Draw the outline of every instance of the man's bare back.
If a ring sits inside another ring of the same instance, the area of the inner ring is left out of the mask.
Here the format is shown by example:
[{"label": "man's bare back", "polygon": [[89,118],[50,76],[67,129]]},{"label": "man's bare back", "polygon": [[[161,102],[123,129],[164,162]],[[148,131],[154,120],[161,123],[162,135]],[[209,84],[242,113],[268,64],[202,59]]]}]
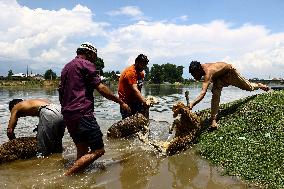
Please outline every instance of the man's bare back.
[{"label": "man's bare back", "polygon": [[40,106],[44,106],[50,104],[50,102],[48,100],[44,99],[31,99],[29,100],[25,100],[21,102],[20,102],[14,106],[11,112],[16,111],[18,115],[17,117],[34,116],[39,116],[39,112],[38,110]]},{"label": "man's bare back", "polygon": [[204,79],[210,80],[207,82],[211,82],[209,81],[214,80],[226,74],[232,67],[232,65],[224,62],[218,62],[214,63],[208,63],[202,64],[202,67],[205,73]]},{"label": "man's bare back", "polygon": [[14,138],[15,138],[14,130],[17,124],[18,118],[28,116],[35,116],[39,117],[39,108],[40,106],[44,106],[50,104],[48,100],[42,99],[29,99],[31,100],[26,100],[18,102],[10,109],[11,113],[7,129],[7,135],[10,140]]}]

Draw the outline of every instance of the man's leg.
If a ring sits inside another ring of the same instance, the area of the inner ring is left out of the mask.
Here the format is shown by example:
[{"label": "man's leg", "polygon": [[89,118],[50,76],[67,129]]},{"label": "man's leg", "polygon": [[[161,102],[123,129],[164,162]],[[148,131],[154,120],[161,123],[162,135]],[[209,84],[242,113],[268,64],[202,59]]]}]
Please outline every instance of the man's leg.
[{"label": "man's leg", "polygon": [[[77,149],[77,159],[73,166],[67,171],[64,175],[68,176],[78,172],[82,170],[104,154],[105,151],[102,137],[103,135],[96,120],[93,116],[88,116],[90,117],[82,117],[75,133],[72,133],[72,137]],[[89,153],[89,146],[91,150]]]},{"label": "man's leg", "polygon": [[80,143],[76,145],[77,151],[77,159],[73,166],[66,172],[63,174],[66,176],[68,176],[78,172],[82,170],[92,163],[97,159],[102,156],[105,152],[104,148],[88,152],[88,145],[83,143]]},{"label": "man's leg", "polygon": [[36,134],[37,140],[37,157],[40,158],[50,154],[49,147],[49,139],[46,131],[48,128],[46,126],[47,121],[42,109],[40,112],[39,118],[39,122],[37,128],[37,136]]},{"label": "man's leg", "polygon": [[48,106],[46,107],[41,109],[40,114],[40,123],[38,129],[38,131],[39,151],[43,153],[43,155],[47,155],[51,153],[62,153],[63,150],[62,145],[62,139],[64,134],[65,128],[65,127],[62,116],[59,111],[55,110],[52,106]]},{"label": "man's leg", "polygon": [[217,119],[217,115],[219,110],[219,106],[221,93],[223,87],[221,81],[217,80],[218,81],[213,82],[212,94],[211,107],[211,129],[213,130],[218,128]]},{"label": "man's leg", "polygon": [[36,137],[37,139],[37,155],[35,155],[39,158],[43,157],[49,154],[48,149],[47,151],[48,147],[46,143],[47,139],[47,138],[45,134],[44,126],[42,125],[41,121],[40,121],[37,127],[37,133]]},{"label": "man's leg", "polygon": [[240,74],[236,69],[232,69],[232,71],[230,73],[230,84],[243,90],[251,91],[259,89],[261,89],[265,91],[268,91],[269,89],[269,87],[261,83],[256,83],[250,82],[242,76]]}]

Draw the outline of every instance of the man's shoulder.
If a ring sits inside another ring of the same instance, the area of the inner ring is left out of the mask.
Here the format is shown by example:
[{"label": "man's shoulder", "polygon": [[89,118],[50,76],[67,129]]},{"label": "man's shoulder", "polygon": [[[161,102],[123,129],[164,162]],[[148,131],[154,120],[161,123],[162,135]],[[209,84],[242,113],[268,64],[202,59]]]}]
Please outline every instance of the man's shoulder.
[{"label": "man's shoulder", "polygon": [[122,72],[126,75],[128,75],[131,74],[129,75],[136,74],[136,71],[134,65],[132,65],[128,67]]},{"label": "man's shoulder", "polygon": [[75,58],[65,65],[64,69],[77,68],[92,68],[92,69],[94,68],[95,70],[95,65],[88,60],[78,57],[75,57]]}]

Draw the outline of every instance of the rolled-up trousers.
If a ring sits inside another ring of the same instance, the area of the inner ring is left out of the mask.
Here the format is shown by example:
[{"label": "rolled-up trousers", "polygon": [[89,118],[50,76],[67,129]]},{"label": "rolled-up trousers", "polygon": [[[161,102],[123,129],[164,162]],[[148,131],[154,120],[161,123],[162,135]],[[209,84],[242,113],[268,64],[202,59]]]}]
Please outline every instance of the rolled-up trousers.
[{"label": "rolled-up trousers", "polygon": [[211,108],[211,117],[212,119],[216,119],[217,114],[219,110],[219,107],[221,92],[223,88],[223,87],[227,87],[230,85],[237,87],[243,90],[251,91],[259,89],[259,88],[258,84],[250,82],[248,80],[241,76],[239,72],[233,67],[229,70],[229,72],[222,76],[214,80],[213,81],[212,93]]}]

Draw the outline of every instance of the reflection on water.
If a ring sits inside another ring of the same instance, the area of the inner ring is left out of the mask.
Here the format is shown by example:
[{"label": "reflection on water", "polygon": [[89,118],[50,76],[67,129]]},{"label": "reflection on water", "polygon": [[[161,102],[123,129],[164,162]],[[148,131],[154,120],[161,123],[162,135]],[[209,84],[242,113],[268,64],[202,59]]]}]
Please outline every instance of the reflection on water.
[{"label": "reflection on water", "polygon": [[[221,176],[219,171],[205,160],[197,155],[194,147],[182,153],[168,157],[162,156],[153,149],[135,138],[123,139],[110,139],[104,138],[106,153],[81,174],[67,178],[62,176],[67,167],[73,163],[76,155],[76,149],[68,133],[66,131],[63,143],[65,151],[61,154],[55,154],[43,159],[39,159],[21,160],[6,164],[0,165],[0,188],[110,188],[121,189],[130,188],[148,188],[152,189],[161,188],[208,188],[212,189],[233,188],[247,188],[248,186],[235,178],[226,176]],[[153,139],[165,140],[169,137],[168,132],[169,127],[173,121],[171,108],[178,101],[186,102],[184,95],[185,91],[189,90],[189,96],[191,100],[197,96],[200,90],[200,86],[166,86],[165,85],[146,87],[142,94],[155,96],[159,99],[160,103],[150,108],[150,127],[151,131],[150,136]],[[56,89],[42,90],[44,89],[27,89],[19,88],[15,89],[2,88],[0,91],[0,145],[8,140],[6,133],[6,129],[10,115],[8,109],[8,101],[14,98],[46,98],[58,104],[58,94]],[[95,115],[105,137],[108,128],[115,122],[121,119],[118,105],[105,99],[96,93],[95,104]],[[35,135],[32,131],[39,119],[31,117],[20,118],[15,132],[17,137]],[[246,96],[255,94],[261,91],[248,92],[235,88],[226,88],[223,92],[221,99],[221,103],[235,100]],[[194,110],[198,110],[210,107],[211,92],[208,93],[203,101],[196,106]],[[111,89],[116,91],[116,86]]]}]

